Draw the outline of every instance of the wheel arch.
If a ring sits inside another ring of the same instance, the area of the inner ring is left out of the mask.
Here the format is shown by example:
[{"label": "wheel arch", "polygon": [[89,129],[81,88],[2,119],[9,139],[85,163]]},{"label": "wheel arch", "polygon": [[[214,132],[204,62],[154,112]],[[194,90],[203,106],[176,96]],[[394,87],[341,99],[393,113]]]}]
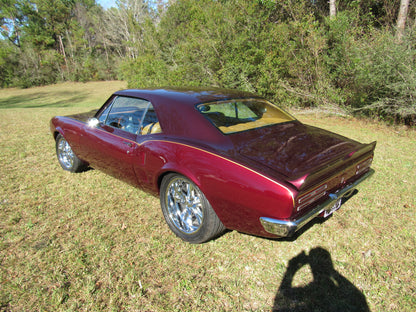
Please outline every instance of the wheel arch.
[{"label": "wheel arch", "polygon": [[52,132],[54,140],[56,141],[56,140],[58,136],[59,135],[63,136],[65,139],[65,132],[63,128],[59,125],[59,126],[53,128],[51,132]]},{"label": "wheel arch", "polygon": [[59,131],[56,129],[53,133],[54,140],[56,141],[56,140],[58,136],[58,135],[62,135],[63,137],[63,134]]},{"label": "wheel arch", "polygon": [[164,178],[168,175],[172,173],[178,173],[178,172],[171,170],[167,170],[169,171],[165,171],[160,174],[157,179],[157,188],[159,195],[160,193],[161,185]]},{"label": "wheel arch", "polygon": [[157,178],[157,188],[159,196],[162,182],[165,177],[170,174],[178,174],[183,176],[189,179],[200,188],[201,188],[201,184],[199,180],[188,170],[179,170],[176,168],[170,167],[172,168],[167,168],[160,173]]}]

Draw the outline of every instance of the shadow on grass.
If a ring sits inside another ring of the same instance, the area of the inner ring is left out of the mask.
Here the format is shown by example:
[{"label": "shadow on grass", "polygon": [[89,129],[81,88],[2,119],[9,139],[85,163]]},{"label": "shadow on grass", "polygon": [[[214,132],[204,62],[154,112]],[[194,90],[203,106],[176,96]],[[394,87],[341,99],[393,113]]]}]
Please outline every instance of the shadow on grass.
[{"label": "shadow on grass", "polygon": [[63,91],[59,93],[59,99],[53,99],[50,93],[45,92],[41,92],[22,95],[18,95],[1,99],[0,100],[0,108],[4,109],[7,108],[31,108],[54,107],[69,107],[86,99],[88,95],[81,92],[69,91]]},{"label": "shadow on grass", "polygon": [[[370,311],[365,297],[361,291],[334,269],[331,257],[328,251],[320,247],[311,250],[308,256],[304,251],[290,260],[287,269],[277,293],[275,297],[273,309],[274,312],[280,312],[321,311]],[[313,281],[304,287],[293,287],[292,284],[295,274],[305,265],[309,265],[313,275]]]}]

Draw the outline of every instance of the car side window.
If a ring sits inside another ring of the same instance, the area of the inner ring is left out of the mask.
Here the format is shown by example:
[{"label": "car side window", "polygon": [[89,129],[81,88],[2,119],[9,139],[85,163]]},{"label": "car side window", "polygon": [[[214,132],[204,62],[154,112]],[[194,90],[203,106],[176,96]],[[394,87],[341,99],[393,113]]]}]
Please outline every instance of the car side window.
[{"label": "car side window", "polygon": [[149,134],[161,133],[162,131],[155,111],[152,105],[150,105],[145,115],[142,123],[141,132],[142,135]]},{"label": "car side window", "polygon": [[103,110],[98,118],[100,122],[111,127],[117,128],[135,134],[141,134],[156,133],[161,131],[156,114],[152,105],[149,101],[137,98],[117,96],[109,106]]},{"label": "car side window", "polygon": [[99,122],[103,124],[104,124],[108,116],[109,111],[111,107],[111,105],[107,105],[105,108],[98,117]]}]

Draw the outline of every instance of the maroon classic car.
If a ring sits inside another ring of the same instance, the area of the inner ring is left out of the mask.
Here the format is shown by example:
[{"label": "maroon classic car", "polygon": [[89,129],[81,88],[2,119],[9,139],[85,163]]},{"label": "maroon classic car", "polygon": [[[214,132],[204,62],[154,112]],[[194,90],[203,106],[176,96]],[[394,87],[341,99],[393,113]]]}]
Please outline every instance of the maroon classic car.
[{"label": "maroon classic car", "polygon": [[51,130],[56,142],[56,151],[59,162],[63,169],[72,172],[79,172],[89,167],[98,169],[156,196],[160,196],[161,207],[168,226],[180,238],[191,243],[202,243],[220,235],[226,228],[265,237],[289,237],[317,216],[326,217],[339,208],[343,200],[352,196],[358,184],[373,174],[371,166],[376,143],[364,144],[321,129],[303,124],[283,110],[257,95],[238,91],[214,89],[190,89],[170,88],[165,89],[127,90],[115,92],[98,111],[84,114],[52,118]]}]

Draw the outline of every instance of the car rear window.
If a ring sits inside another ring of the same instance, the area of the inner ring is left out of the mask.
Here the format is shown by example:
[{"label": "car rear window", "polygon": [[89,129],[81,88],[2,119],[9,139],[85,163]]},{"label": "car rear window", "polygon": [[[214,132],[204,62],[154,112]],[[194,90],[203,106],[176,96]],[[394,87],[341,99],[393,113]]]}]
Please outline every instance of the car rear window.
[{"label": "car rear window", "polygon": [[237,99],[233,100],[205,103],[197,105],[197,109],[214,125],[222,132],[225,134],[240,132],[267,126],[283,123],[295,120],[292,116],[276,106],[267,101],[259,99]]}]

